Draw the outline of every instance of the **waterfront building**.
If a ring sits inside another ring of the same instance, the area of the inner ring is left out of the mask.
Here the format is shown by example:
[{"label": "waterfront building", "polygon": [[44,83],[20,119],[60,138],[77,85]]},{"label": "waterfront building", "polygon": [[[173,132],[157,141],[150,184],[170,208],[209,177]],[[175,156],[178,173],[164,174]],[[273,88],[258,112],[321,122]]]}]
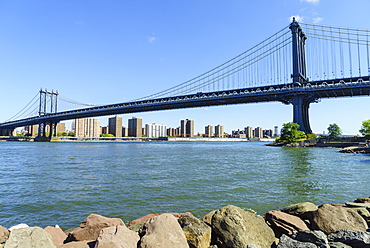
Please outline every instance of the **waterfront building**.
[{"label": "waterfront building", "polygon": [[218,125],[216,126],[215,127],[215,137],[225,137],[224,132],[224,126]]},{"label": "waterfront building", "polygon": [[258,127],[257,126],[254,130],[254,136],[257,138],[263,138],[263,132],[262,128]]},{"label": "waterfront building", "polygon": [[132,118],[128,120],[128,136],[133,137],[142,137],[143,133],[142,122],[142,118],[132,117]]},{"label": "waterfront building", "polygon": [[172,137],[173,137],[179,136],[179,128],[168,128],[167,131],[167,136]]},{"label": "waterfront building", "polygon": [[26,130],[28,134],[29,135],[33,137],[37,136],[38,132],[38,125],[36,124],[34,125],[27,126]]},{"label": "waterfront building", "polygon": [[191,120],[187,119],[185,120],[181,120],[180,127],[180,136],[185,137],[194,137],[194,120]]},{"label": "waterfront building", "polygon": [[100,123],[100,119],[96,118],[82,118],[78,119],[75,119],[74,123],[75,133],[75,137],[99,137],[101,133]]},{"label": "waterfront building", "polygon": [[[38,134],[38,124],[34,124],[36,125],[27,126],[26,128],[26,132],[33,137],[36,137]],[[65,123],[57,123],[56,128],[56,133],[62,133],[66,131],[66,127]],[[48,133],[50,132],[50,126],[48,125],[47,124],[45,132]]]},{"label": "waterfront building", "polygon": [[252,127],[248,126],[244,128],[244,132],[246,136],[246,138],[253,138],[253,132]]},{"label": "waterfront building", "polygon": [[274,126],[274,136],[277,137],[279,136],[278,126]]},{"label": "waterfront building", "polygon": [[206,125],[208,126],[205,126],[205,137],[213,137],[215,136],[214,131],[214,127],[210,125]]},{"label": "waterfront building", "polygon": [[108,133],[114,135],[116,137],[122,137],[122,117],[120,116],[116,116],[108,119]]},{"label": "waterfront building", "polygon": [[128,135],[128,127],[122,127],[122,137],[127,137]]},{"label": "waterfront building", "polygon": [[272,137],[273,136],[273,132],[272,129],[267,129],[263,130],[263,136],[266,137]]},{"label": "waterfront building", "polygon": [[158,124],[152,123],[154,124],[146,124],[145,127],[145,136],[151,138],[166,137],[167,133],[167,129],[166,125]]},{"label": "waterfront building", "polygon": [[109,130],[107,126],[103,126],[105,127],[101,127],[101,133],[104,134],[108,134],[109,132]]}]

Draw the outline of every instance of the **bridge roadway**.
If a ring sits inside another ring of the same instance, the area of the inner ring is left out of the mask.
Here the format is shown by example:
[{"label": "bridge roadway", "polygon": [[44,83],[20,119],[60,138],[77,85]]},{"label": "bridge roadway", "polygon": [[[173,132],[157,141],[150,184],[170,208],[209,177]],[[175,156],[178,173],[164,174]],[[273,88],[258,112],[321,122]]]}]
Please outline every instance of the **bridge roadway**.
[{"label": "bridge roadway", "polygon": [[[370,96],[370,76],[363,76],[365,77],[348,78],[314,81],[300,84],[300,83],[277,85],[229,90],[185,95],[138,101],[127,102],[73,110],[37,116],[19,120],[0,123],[0,129],[12,129],[19,127],[42,123],[57,123],[64,120],[68,120],[80,118],[123,114],[176,109],[211,106],[224,105],[279,101],[286,104],[295,104],[292,99],[298,96],[307,99],[308,103],[306,107],[307,116],[302,118],[308,118],[308,104],[322,98],[331,98],[361,96]],[[302,120],[308,123],[306,130],[310,130],[308,120]],[[292,121],[296,122],[294,117]]]}]

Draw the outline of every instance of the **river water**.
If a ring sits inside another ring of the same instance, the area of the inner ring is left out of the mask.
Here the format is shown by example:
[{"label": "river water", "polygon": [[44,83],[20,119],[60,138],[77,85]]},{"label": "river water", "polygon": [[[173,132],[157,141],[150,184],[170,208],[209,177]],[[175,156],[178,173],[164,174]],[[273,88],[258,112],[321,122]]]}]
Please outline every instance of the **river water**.
[{"label": "river water", "polygon": [[263,214],[270,210],[284,207],[294,203],[308,201],[318,204],[334,202],[343,203],[359,197],[369,197],[370,156],[338,153],[336,149],[324,148],[294,148],[268,147],[258,142],[178,142],[124,142],[120,143],[76,142],[39,143],[35,142],[0,142],[0,224],[8,228],[13,225],[23,223],[33,226],[59,225],[64,229],[77,226],[92,212],[109,217],[117,217],[126,222],[150,213],[171,212],[192,212],[196,217],[200,218],[210,211],[231,204]]}]

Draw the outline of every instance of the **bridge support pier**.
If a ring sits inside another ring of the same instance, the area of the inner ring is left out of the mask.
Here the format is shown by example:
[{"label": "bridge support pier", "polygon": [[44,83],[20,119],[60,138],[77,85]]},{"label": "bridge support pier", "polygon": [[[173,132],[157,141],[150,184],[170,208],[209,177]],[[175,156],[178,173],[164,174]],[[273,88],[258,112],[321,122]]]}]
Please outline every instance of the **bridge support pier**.
[{"label": "bridge support pier", "polygon": [[[57,138],[56,127],[57,123],[39,123],[39,125],[38,134],[34,141],[37,142],[47,142],[60,140]],[[46,132],[49,131],[48,133]]]},{"label": "bridge support pier", "polygon": [[0,136],[16,136],[15,129],[0,129]]}]

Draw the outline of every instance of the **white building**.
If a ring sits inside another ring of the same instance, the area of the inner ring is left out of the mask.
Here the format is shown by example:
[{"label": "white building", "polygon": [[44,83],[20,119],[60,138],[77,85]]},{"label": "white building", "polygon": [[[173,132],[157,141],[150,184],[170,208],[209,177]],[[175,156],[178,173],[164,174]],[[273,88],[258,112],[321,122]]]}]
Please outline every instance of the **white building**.
[{"label": "white building", "polygon": [[94,118],[83,118],[79,119],[76,119],[74,123],[75,133],[75,137],[99,137],[101,133],[100,123],[100,119]]},{"label": "white building", "polygon": [[145,136],[150,138],[155,137],[153,138],[162,137],[166,137],[167,135],[167,127],[166,125],[158,124],[152,123],[154,124],[146,124],[145,127]]}]

